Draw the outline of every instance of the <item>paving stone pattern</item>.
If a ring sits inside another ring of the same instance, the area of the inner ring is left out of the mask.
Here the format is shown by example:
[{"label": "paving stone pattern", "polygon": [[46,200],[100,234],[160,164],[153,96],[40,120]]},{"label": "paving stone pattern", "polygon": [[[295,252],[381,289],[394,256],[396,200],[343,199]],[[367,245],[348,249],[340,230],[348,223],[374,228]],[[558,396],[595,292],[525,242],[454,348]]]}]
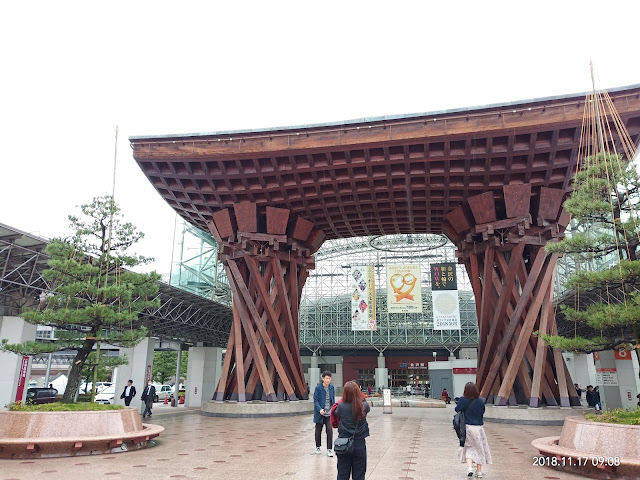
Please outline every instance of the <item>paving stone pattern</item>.
[{"label": "paving stone pattern", "polygon": [[[262,471],[261,478],[295,480],[332,480],[336,478],[336,458],[327,457],[324,431],[322,455],[315,455],[314,426],[310,417],[288,417],[249,419],[233,419],[201,416],[198,410],[185,409],[179,413],[171,412],[154,414],[151,421],[167,428],[152,448],[115,454],[22,461],[0,460],[0,480],[28,480],[39,477],[51,480],[79,478],[167,479],[171,478],[245,480]],[[374,408],[368,418],[371,434],[367,440],[368,458],[367,480],[414,479],[445,479],[466,478],[466,466],[459,462],[457,438],[451,426],[454,405],[450,405],[445,409],[425,409],[411,408],[395,409],[391,415],[383,414],[381,408]],[[485,478],[499,480],[522,479],[576,479],[581,477],[544,467],[532,466],[535,451],[529,443],[535,438],[560,434],[561,427],[495,424],[487,423],[485,427],[495,464],[485,467]]]}]

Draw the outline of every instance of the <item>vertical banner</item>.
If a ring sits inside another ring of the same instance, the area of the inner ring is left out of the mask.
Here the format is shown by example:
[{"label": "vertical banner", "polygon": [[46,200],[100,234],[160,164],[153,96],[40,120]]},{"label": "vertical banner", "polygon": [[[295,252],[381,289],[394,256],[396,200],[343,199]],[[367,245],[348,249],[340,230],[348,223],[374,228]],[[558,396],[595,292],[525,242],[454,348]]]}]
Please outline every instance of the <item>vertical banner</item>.
[{"label": "vertical banner", "polygon": [[461,328],[456,273],[456,263],[440,263],[431,265],[431,276],[432,296],[434,323],[434,330],[458,330]]},{"label": "vertical banner", "polygon": [[29,356],[23,356],[22,359],[19,375],[17,388],[16,393],[15,402],[21,402],[23,398],[24,390],[25,385],[27,380],[26,380],[29,362]]},{"label": "vertical banner", "polygon": [[421,282],[420,265],[387,265],[387,302],[388,312],[393,313],[422,313]]},{"label": "vertical banner", "polygon": [[374,266],[353,266],[351,273],[351,296],[352,330],[365,330],[374,331],[376,330]]}]

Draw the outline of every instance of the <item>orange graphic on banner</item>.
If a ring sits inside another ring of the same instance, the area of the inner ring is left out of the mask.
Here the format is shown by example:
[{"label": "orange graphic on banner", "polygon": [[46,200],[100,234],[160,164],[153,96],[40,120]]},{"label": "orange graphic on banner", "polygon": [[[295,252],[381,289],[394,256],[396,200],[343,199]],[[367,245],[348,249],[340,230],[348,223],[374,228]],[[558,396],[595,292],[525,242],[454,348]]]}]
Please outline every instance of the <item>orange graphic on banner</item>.
[{"label": "orange graphic on banner", "polygon": [[615,359],[620,360],[631,360],[631,352],[626,350],[615,350]]},{"label": "orange graphic on banner", "polygon": [[[410,294],[414,288],[416,284],[416,278],[412,273],[408,273],[403,276],[399,274],[395,274],[391,276],[390,284],[392,288],[396,294],[396,301],[398,302],[403,299],[414,300],[414,296]],[[395,278],[399,278],[402,280],[402,284],[397,288]],[[405,286],[409,287],[404,293],[402,290]]]}]

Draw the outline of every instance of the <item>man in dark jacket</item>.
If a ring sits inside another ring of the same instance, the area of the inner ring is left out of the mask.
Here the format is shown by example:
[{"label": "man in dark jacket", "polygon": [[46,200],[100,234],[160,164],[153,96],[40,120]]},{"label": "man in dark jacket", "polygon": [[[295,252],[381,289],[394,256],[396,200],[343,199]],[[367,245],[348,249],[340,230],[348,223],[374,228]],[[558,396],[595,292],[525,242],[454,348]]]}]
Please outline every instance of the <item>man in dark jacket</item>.
[{"label": "man in dark jacket", "polygon": [[322,373],[322,382],[316,386],[314,393],[314,415],[316,447],[315,454],[321,454],[321,434],[324,425],[326,430],[327,440],[327,455],[333,458],[334,454],[332,449],[333,443],[333,430],[330,421],[330,411],[335,401],[335,391],[334,387],[331,383],[331,372],[326,371]]},{"label": "man in dark jacket", "polygon": [[150,379],[148,383],[143,392],[141,398],[145,403],[145,409],[142,416],[143,418],[148,415],[150,417],[152,414],[151,410],[156,393],[155,387],[152,385],[152,381]]},{"label": "man in dark jacket", "polygon": [[598,401],[597,398],[597,394],[594,390],[592,385],[588,385],[587,388],[586,396],[586,400],[587,402],[589,407],[595,407]]},{"label": "man in dark jacket", "polygon": [[136,390],[134,386],[133,385],[133,381],[129,380],[127,385],[124,389],[120,397],[122,399],[124,399],[125,403],[126,406],[130,406],[130,401],[134,398],[136,394]]}]

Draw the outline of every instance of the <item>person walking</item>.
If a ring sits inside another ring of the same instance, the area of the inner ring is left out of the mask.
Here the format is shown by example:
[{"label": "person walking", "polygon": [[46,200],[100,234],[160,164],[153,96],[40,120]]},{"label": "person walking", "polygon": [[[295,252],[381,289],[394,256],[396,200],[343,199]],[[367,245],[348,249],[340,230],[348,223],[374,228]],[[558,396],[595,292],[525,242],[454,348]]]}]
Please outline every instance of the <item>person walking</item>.
[{"label": "person walking", "polygon": [[461,462],[467,464],[468,470],[467,476],[471,478],[474,474],[473,464],[476,464],[475,476],[479,478],[483,478],[482,465],[492,464],[492,460],[486,435],[483,426],[483,417],[485,410],[485,405],[483,399],[479,397],[479,392],[474,382],[468,382],[465,386],[463,396],[459,399],[455,408],[455,412],[464,411],[465,415],[466,429],[466,438],[464,446],[460,450],[459,454]]},{"label": "person walking", "polygon": [[142,416],[143,418],[148,415],[150,418],[152,414],[151,410],[156,393],[155,387],[152,385],[152,381],[148,380],[147,386],[144,390],[141,399],[145,404],[145,409]]},{"label": "person walking", "polygon": [[324,425],[326,430],[327,442],[327,455],[333,458],[334,454],[332,449],[333,443],[333,429],[330,422],[330,412],[331,408],[335,402],[335,387],[331,384],[332,374],[328,371],[322,372],[322,382],[316,386],[314,393],[314,413],[315,433],[315,441],[316,445],[315,454],[321,454],[321,434]]},{"label": "person walking", "polygon": [[601,399],[600,395],[599,386],[594,387],[594,391],[596,395],[596,409],[597,411],[601,411],[602,409]]},{"label": "person walking", "polygon": [[366,439],[369,435],[369,428],[366,418],[370,408],[355,382],[349,381],[344,386],[342,394],[342,400],[337,406],[334,413],[338,420],[338,433],[340,438],[354,438],[353,452],[338,455],[337,468],[337,480],[364,480],[366,471],[367,463]]},{"label": "person walking", "polygon": [[447,388],[444,388],[441,394],[441,399],[445,399],[443,400],[447,403],[445,404],[449,404],[451,403],[449,394],[448,393],[446,389]]},{"label": "person walking", "polygon": [[120,397],[122,399],[124,399],[125,403],[126,406],[130,406],[131,400],[135,397],[136,393],[136,389],[133,385],[133,380],[128,380],[128,384],[125,387]]},{"label": "person walking", "polygon": [[588,406],[594,408],[595,410],[598,400],[597,394],[594,390],[592,385],[588,385],[587,388],[586,395],[586,399]]}]

